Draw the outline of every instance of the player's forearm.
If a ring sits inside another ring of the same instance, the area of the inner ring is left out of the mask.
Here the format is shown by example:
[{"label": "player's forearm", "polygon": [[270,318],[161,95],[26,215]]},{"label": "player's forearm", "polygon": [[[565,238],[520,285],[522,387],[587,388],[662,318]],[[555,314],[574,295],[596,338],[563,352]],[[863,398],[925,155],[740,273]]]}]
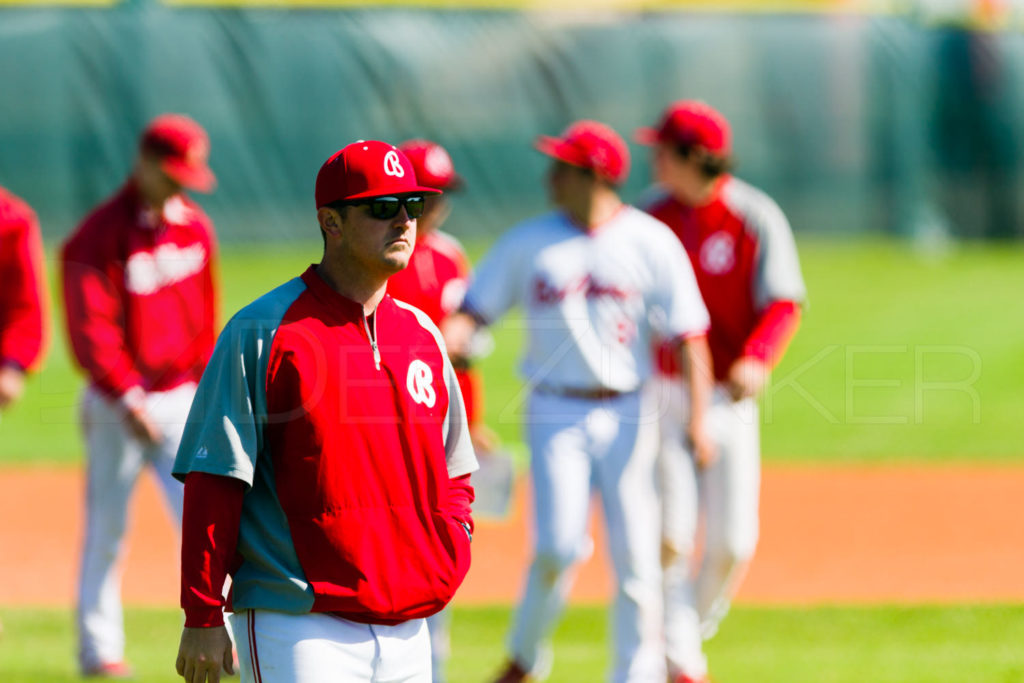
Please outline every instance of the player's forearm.
[{"label": "player's forearm", "polygon": [[29,224],[11,245],[6,241],[0,246],[9,252],[0,255],[9,265],[5,268],[0,268],[0,281],[5,282],[0,292],[0,361],[18,365],[24,370],[33,369],[40,360],[46,345],[48,334],[46,311],[46,291],[45,280],[42,276],[43,268],[43,250],[37,227]]},{"label": "player's forearm", "polygon": [[449,483],[448,513],[457,520],[467,525],[471,533],[475,528],[471,512],[471,506],[475,498],[475,492],[471,483],[471,475],[450,478]]},{"label": "player's forearm", "polygon": [[770,369],[778,363],[796,332],[800,322],[801,308],[797,302],[790,300],[779,300],[773,302],[762,312],[756,325],[744,345],[743,355],[759,359]]},{"label": "player's forearm", "polygon": [[695,337],[691,337],[682,342],[680,352],[680,360],[684,376],[688,379],[689,403],[691,407],[691,425],[703,425],[704,418],[708,411],[714,379],[711,352],[705,335]]},{"label": "player's forearm", "polygon": [[185,612],[185,627],[205,627],[223,625],[223,585],[236,552],[245,485],[242,481],[228,477],[195,472],[186,476],[182,529],[181,581],[181,605]]},{"label": "player's forearm", "polygon": [[126,350],[127,344],[121,319],[123,315],[120,299],[100,273],[90,266],[65,260],[63,267],[63,287],[66,328],[73,353],[79,365],[88,375],[91,383],[112,399],[117,400],[133,387],[143,385],[142,379]]}]

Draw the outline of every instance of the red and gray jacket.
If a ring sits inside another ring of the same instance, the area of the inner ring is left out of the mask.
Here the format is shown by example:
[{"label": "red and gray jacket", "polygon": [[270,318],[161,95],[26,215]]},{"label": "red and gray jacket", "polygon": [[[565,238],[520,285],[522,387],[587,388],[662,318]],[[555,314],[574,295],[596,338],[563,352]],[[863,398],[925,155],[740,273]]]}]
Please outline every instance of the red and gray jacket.
[{"label": "red and gray jacket", "polygon": [[182,561],[182,600],[188,626],[219,624],[224,572],[233,574],[231,610],[266,609],[293,613],[330,612],[361,622],[393,623],[434,614],[447,604],[469,570],[472,492],[467,475],[478,467],[469,439],[461,396],[438,330],[421,311],[385,296],[371,316],[364,315],[362,305],[338,295],[311,269],[240,311],[224,328],[198,391],[173,471],[186,482]]}]

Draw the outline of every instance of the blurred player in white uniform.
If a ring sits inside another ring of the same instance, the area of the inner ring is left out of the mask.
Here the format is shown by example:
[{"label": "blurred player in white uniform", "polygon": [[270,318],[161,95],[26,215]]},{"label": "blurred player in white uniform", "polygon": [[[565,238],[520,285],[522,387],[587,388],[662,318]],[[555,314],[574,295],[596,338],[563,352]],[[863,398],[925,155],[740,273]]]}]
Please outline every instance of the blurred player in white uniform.
[{"label": "blurred player in white uniform", "polygon": [[[540,136],[536,148],[554,158],[547,180],[556,210],[521,223],[503,235],[473,275],[461,314],[450,319],[449,338],[455,352],[477,324],[494,323],[513,306],[522,306],[529,329],[521,369],[528,386],[527,428],[534,496],[535,553],[509,642],[510,660],[497,680],[504,683],[545,677],[551,665],[550,636],[568,597],[577,563],[589,556],[591,545],[587,528],[592,490],[600,493],[615,573],[613,682],[664,683],[666,674],[661,632],[658,511],[655,478],[658,412],[641,389],[652,372],[653,335],[674,340],[682,364],[706,367],[708,319],[684,251],[666,226],[619,200],[616,188],[628,177],[628,147],[607,125],[582,120],[569,127],[561,138]],[[708,399],[710,376],[705,384],[691,384],[691,395],[699,411]],[[702,446],[707,444],[698,415],[691,436]]]},{"label": "blurred player in white uniform", "polygon": [[[703,454],[692,450],[679,425],[685,423],[689,404],[678,380],[685,372],[669,353],[659,353],[660,396],[670,396],[670,410],[663,413],[661,462],[664,502],[665,619],[669,671],[676,683],[705,681],[708,672],[701,641],[714,634],[742,580],[757,543],[760,475],[760,456],[757,397],[796,330],[805,293],[792,232],[782,211],[767,195],[731,175],[731,131],[726,119],[701,101],[680,101],[669,106],[657,128],[638,130],[639,141],[654,145],[654,175],[666,194],[650,204],[647,211],[673,229],[686,250],[712,321],[708,337],[716,382],[705,426],[714,446]],[[704,548],[696,574],[693,568],[694,546]],[[695,543],[698,528],[704,528],[702,543]]]}]

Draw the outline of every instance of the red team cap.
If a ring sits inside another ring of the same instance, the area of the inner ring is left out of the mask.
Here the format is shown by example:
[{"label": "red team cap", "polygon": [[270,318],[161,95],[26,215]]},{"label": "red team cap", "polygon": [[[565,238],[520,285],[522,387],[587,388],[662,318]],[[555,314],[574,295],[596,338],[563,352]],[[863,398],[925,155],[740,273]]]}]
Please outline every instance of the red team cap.
[{"label": "red team cap", "polygon": [[680,100],[670,105],[665,111],[657,128],[644,127],[637,130],[635,135],[637,142],[650,145],[667,142],[679,145],[700,146],[713,155],[727,157],[731,152],[731,130],[728,122],[723,115],[705,103],[694,100]]},{"label": "red team cap", "polygon": [[456,172],[450,156],[444,147],[436,143],[422,139],[413,139],[399,145],[398,149],[406,155],[414,167],[417,181],[427,186],[446,191],[455,191],[461,189],[463,182],[462,178]]},{"label": "red team cap", "polygon": [[601,123],[590,120],[581,120],[570,125],[559,138],[543,135],[536,138],[535,147],[542,153],[569,164],[594,171],[596,175],[615,185],[621,184],[628,177],[630,160],[628,148],[623,139],[611,128]]},{"label": "red team cap", "polygon": [[162,170],[172,179],[184,187],[203,192],[210,192],[216,184],[216,179],[208,164],[210,145],[207,133],[197,122],[187,116],[179,114],[163,114],[153,119],[142,134],[140,147],[143,151],[160,157]]},{"label": "red team cap", "polygon": [[323,164],[318,173],[315,188],[315,198],[317,208],[336,202],[382,196],[409,194],[441,194],[440,190],[418,184],[415,169],[408,157],[394,146],[386,142],[370,140],[360,140],[348,145],[334,154]]}]

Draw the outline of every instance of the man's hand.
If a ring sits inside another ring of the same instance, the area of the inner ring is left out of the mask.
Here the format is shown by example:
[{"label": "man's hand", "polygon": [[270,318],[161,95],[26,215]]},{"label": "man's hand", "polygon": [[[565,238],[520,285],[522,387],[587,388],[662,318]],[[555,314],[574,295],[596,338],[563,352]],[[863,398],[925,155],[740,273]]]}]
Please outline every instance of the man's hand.
[{"label": "man's hand", "polygon": [[730,367],[726,383],[727,388],[733,400],[737,401],[758,396],[766,383],[769,375],[769,369],[763,361],[750,356],[744,356],[736,360]]},{"label": "man's hand", "polygon": [[718,455],[717,450],[714,443],[703,424],[691,423],[687,430],[687,439],[692,452],[695,463],[700,470],[705,469],[714,463]]},{"label": "man's hand", "polygon": [[163,437],[159,428],[142,405],[134,405],[126,409],[125,416],[125,423],[131,433],[146,445],[153,445],[159,443]]},{"label": "man's hand", "polygon": [[485,424],[480,421],[469,426],[470,437],[475,450],[477,454],[492,453],[498,447],[500,439],[495,431]]},{"label": "man's hand", "polygon": [[12,365],[2,365],[0,368],[0,409],[5,408],[20,398],[24,389],[24,377],[25,373],[19,368]]},{"label": "man's hand", "polygon": [[454,359],[471,357],[473,335],[477,329],[477,324],[473,317],[467,313],[457,312],[443,319],[439,326],[446,345],[449,356]]},{"label": "man's hand", "polygon": [[234,675],[232,644],[224,626],[193,628],[185,627],[183,630],[176,663],[176,670],[187,683],[219,683],[222,668],[227,675]]}]

